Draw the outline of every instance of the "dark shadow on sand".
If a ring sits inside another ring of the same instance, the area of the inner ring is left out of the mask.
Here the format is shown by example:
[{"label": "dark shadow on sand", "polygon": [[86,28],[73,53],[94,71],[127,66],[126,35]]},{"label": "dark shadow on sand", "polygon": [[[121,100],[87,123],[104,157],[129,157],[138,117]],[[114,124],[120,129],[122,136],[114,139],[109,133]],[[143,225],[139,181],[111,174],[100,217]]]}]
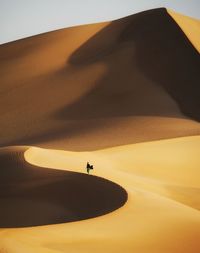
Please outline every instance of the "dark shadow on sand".
[{"label": "dark shadow on sand", "polygon": [[[139,98],[135,94],[134,85],[138,84],[142,87],[147,88],[149,83],[152,82],[159,87],[168,93],[171,97],[178,105],[182,113],[198,121],[200,120],[200,77],[199,73],[200,65],[200,59],[199,54],[180,28],[167,12],[165,8],[161,8],[143,12],[118,20],[114,21],[90,39],[71,55],[69,62],[71,65],[79,67],[96,62],[101,62],[106,64],[107,68],[107,72],[97,84],[94,89],[74,103],[63,108],[56,113],[56,117],[63,119],[72,119],[74,120],[122,116],[134,116],[145,115],[154,116],[181,117],[175,114],[165,112],[161,114],[159,111],[160,104],[153,110],[147,106],[142,108],[137,108],[134,102]],[[128,79],[124,73],[120,73],[120,61],[114,58],[116,53],[121,50],[127,50],[127,61],[123,62],[127,69],[131,67],[133,71],[125,73],[133,77]],[[145,105],[147,97],[141,96],[140,98]],[[111,40],[109,36],[112,32],[114,38]],[[115,81],[119,81],[121,77],[120,87]]]},{"label": "dark shadow on sand", "polygon": [[127,200],[127,192],[119,185],[103,178],[80,173],[43,168],[28,164],[24,159],[24,153],[25,149],[14,151],[9,149],[2,149],[0,153],[0,227],[3,228],[35,226],[71,222],[95,217],[109,213],[119,208],[125,204]]},{"label": "dark shadow on sand", "polygon": [[[65,139],[71,143],[61,146],[47,146],[73,150],[91,150],[119,145],[124,145],[137,142],[162,139],[188,135],[185,131],[179,133],[179,128],[175,134],[171,132],[167,135],[159,131],[151,137],[141,134],[139,138],[132,137],[132,132],[128,138],[116,138],[117,142],[110,142],[105,145],[96,143],[86,147],[75,143],[72,147],[72,137],[80,136],[80,143],[84,143],[83,136],[101,129],[105,129],[104,123],[96,120],[106,119],[110,120],[108,126],[113,125],[112,118],[131,116],[154,116],[158,117],[183,118],[190,117],[198,121],[200,120],[200,77],[199,73],[200,65],[200,59],[199,54],[179,27],[164,8],[160,8],[139,13],[112,22],[87,41],[74,52],[72,53],[65,66],[48,76],[47,88],[53,90],[55,85],[61,85],[59,92],[63,92],[63,87],[72,85],[77,86],[76,81],[64,82],[65,78],[72,72],[79,74],[80,70],[95,64],[103,64],[106,70],[95,83],[94,88],[90,90],[71,104],[66,100],[66,105],[54,109],[44,118],[45,122],[49,122],[49,126],[37,130],[37,125],[44,124],[36,116],[37,110],[33,112],[36,122],[32,125],[32,116],[30,112],[22,117],[23,125],[31,126],[31,131],[25,128],[19,131],[16,136],[0,141],[0,146],[27,145],[39,145],[57,140]],[[59,126],[51,126],[52,120],[61,122]],[[37,100],[37,92],[32,98],[34,104]],[[56,83],[61,75],[63,83]],[[173,124],[174,130],[177,125]],[[5,135],[3,129],[1,134]],[[85,77],[80,75],[80,79]],[[183,114],[179,113],[179,108]],[[195,134],[200,134],[198,130]],[[46,95],[44,92],[44,100]]]}]

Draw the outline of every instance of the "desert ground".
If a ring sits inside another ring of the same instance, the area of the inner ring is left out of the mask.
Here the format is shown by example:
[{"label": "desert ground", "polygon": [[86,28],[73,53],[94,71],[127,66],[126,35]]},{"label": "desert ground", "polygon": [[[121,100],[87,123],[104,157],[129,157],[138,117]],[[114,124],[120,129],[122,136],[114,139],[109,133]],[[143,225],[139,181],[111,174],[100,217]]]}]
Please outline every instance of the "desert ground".
[{"label": "desert ground", "polygon": [[[88,253],[93,252],[118,253],[200,253],[200,117],[200,72],[200,21],[162,8],[143,12],[110,22],[78,26],[55,31],[0,45],[0,214],[0,253]],[[88,161],[95,167],[88,176],[85,168]]]}]

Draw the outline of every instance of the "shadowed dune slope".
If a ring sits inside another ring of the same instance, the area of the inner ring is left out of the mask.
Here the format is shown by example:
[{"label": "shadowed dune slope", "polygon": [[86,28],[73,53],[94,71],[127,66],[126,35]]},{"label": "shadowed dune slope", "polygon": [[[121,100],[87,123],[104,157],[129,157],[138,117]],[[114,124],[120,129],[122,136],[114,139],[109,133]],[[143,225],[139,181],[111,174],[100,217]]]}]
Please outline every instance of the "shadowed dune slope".
[{"label": "shadowed dune slope", "polygon": [[144,141],[200,134],[200,127],[197,122],[200,118],[199,89],[200,77],[199,73],[200,61],[198,53],[189,40],[165,9],[161,8],[140,13],[111,22],[87,25],[64,29],[36,36],[6,44],[0,46],[0,74],[1,78],[0,93],[0,146],[25,145],[38,145],[43,147],[60,148],[70,150],[91,150]]},{"label": "shadowed dune slope", "polygon": [[168,10],[168,12],[173,18],[181,28],[194,46],[198,51],[200,54],[200,42],[199,38],[200,30],[200,20],[196,19],[186,16],[183,15],[175,12],[171,10]]},{"label": "shadowed dune slope", "polygon": [[127,200],[127,193],[122,187],[106,179],[95,176],[91,176],[81,173],[58,170],[54,170],[46,168],[44,169],[27,163],[24,159],[24,151],[28,148],[21,148],[15,147],[13,148],[4,148],[0,149],[0,215],[0,227],[20,227],[44,225],[82,220],[102,215],[115,210],[125,204]]},{"label": "shadowed dune slope", "polygon": [[[47,218],[40,214],[44,222],[59,220],[57,214],[64,216],[62,207],[66,208],[64,214],[68,216],[68,210],[77,215],[77,209],[72,207],[73,201],[69,198],[69,208],[63,204],[63,194],[68,198],[66,190],[68,186],[62,182],[67,182],[71,188],[69,192],[73,194],[75,185],[78,180],[81,192],[77,192],[75,197],[85,201],[86,196],[82,194],[86,191],[84,178],[79,177],[87,160],[94,164],[93,174],[100,180],[102,176],[122,186],[128,192],[128,200],[124,206],[113,212],[91,219],[87,219],[77,222],[69,222],[65,224],[56,224],[52,226],[41,226],[16,229],[0,229],[0,251],[11,253],[58,253],[62,252],[91,253],[95,252],[100,253],[104,252],[127,253],[195,253],[200,252],[200,202],[199,197],[200,173],[199,169],[200,161],[200,136],[193,136],[135,144],[88,152],[77,152],[46,149],[35,147],[28,148],[24,154],[24,159],[35,166],[31,168],[25,168],[33,178],[34,190],[26,189],[26,195],[32,200],[32,204],[27,201],[20,203],[23,214],[29,216],[29,210],[36,205],[39,210],[47,210],[46,214]],[[47,181],[41,183],[39,179],[35,180],[33,170],[42,170],[45,176],[45,171],[49,173],[50,167],[55,179],[51,183],[51,176],[46,176]],[[103,210],[104,203],[101,198],[95,200],[87,193],[91,200],[88,212],[94,211],[93,206],[98,204],[94,201],[100,201]],[[102,186],[107,188],[104,198],[109,195],[109,206],[113,205],[113,198],[104,182]],[[19,200],[13,197],[12,204],[18,209]],[[57,170],[63,170],[63,181],[57,176]],[[77,172],[78,178],[69,173],[70,171]],[[30,192],[34,192],[36,199],[30,198]],[[87,184],[92,185],[88,178],[92,178],[86,174]],[[56,192],[58,200],[55,201],[53,192]],[[100,186],[98,181],[92,189],[96,191],[96,185]],[[21,169],[17,168],[18,174],[22,176]],[[47,188],[49,193],[48,199],[45,195]],[[74,184],[68,182],[69,175]],[[41,197],[36,194],[38,187]],[[83,211],[83,206],[79,206],[79,210]],[[15,150],[9,149],[10,155]],[[114,198],[119,198],[118,193]],[[23,203],[27,206],[24,210]],[[8,214],[12,213],[8,208]],[[62,193],[59,191],[62,186]],[[42,198],[42,203],[38,202]]]}]

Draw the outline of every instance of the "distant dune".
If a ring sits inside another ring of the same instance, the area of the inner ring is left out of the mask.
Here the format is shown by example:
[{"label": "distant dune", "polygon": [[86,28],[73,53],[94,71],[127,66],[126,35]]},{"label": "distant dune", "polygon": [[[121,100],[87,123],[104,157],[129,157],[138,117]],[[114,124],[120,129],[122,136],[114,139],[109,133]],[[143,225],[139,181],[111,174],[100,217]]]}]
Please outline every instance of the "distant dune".
[{"label": "distant dune", "polygon": [[[0,253],[67,253],[122,253],[200,253],[200,183],[199,179],[200,153],[200,71],[200,21],[161,8],[143,12],[110,22],[78,26],[55,31],[9,43],[0,46],[0,239]],[[85,167],[87,162],[93,163],[94,169],[90,175],[86,175]]]},{"label": "distant dune", "polygon": [[169,138],[180,136],[196,135],[200,133],[200,126],[195,122],[200,120],[200,111],[199,89],[200,77],[199,73],[200,63],[199,54],[179,27],[165,9],[155,9],[123,18],[115,21],[69,28],[32,37],[0,46],[0,74],[1,78],[0,97],[1,146],[20,145],[38,145],[44,147],[72,150],[90,150],[145,141]]}]

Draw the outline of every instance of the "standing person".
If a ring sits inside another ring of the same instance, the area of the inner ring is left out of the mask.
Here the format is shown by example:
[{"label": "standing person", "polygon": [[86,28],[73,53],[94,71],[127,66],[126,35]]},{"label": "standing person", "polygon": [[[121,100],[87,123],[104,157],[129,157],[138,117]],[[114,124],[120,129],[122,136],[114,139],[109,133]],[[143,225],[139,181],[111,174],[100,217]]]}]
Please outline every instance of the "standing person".
[{"label": "standing person", "polygon": [[93,165],[90,165],[88,161],[87,163],[87,167],[86,165],[87,172],[89,175],[90,170],[93,170]]}]

